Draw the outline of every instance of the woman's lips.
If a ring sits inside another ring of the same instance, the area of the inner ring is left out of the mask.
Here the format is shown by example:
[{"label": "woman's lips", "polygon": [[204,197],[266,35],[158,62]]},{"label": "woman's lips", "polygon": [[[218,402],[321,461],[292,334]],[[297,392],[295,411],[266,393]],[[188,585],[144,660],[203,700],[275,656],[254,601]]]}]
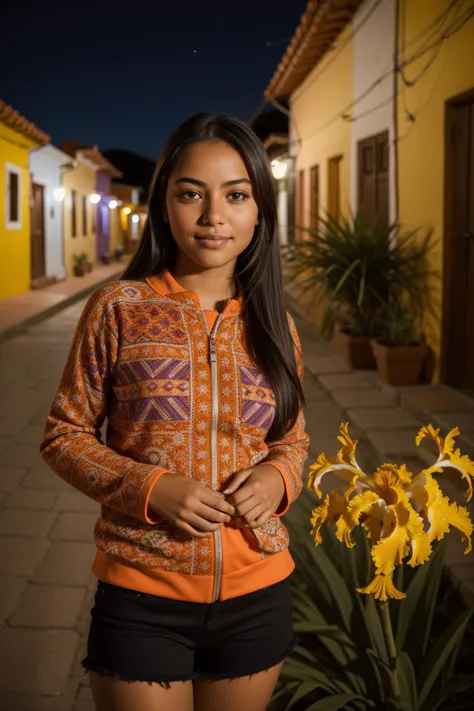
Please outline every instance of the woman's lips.
[{"label": "woman's lips", "polygon": [[204,247],[212,249],[217,249],[223,246],[229,242],[232,239],[223,235],[215,234],[208,234],[206,235],[195,235],[195,239]]}]

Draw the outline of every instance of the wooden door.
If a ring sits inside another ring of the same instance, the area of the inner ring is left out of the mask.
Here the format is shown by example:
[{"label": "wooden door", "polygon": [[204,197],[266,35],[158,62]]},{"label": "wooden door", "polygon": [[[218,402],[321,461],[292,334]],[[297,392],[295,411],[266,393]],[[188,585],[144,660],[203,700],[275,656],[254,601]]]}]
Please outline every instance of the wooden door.
[{"label": "wooden door", "polygon": [[474,89],[467,98],[448,103],[446,108],[445,163],[445,234],[444,257],[444,292],[443,365],[442,372],[444,381],[455,387],[474,392]]},{"label": "wooden door", "polygon": [[319,197],[320,193],[319,174],[319,165],[315,165],[311,168],[310,177],[310,194],[311,216],[310,214],[311,222],[311,228],[316,231],[319,226]]},{"label": "wooden door", "polygon": [[341,188],[340,167],[342,159],[342,156],[336,156],[328,159],[328,192],[327,203],[328,215],[334,222],[339,222],[341,207]]},{"label": "wooden door", "polygon": [[304,204],[305,180],[305,170],[300,170],[298,174],[297,189],[297,213],[296,232],[295,236],[297,241],[301,241],[305,235],[303,229],[305,225]]},{"label": "wooden door", "polygon": [[364,221],[369,225],[379,224],[384,227],[389,225],[389,133],[385,132],[375,135],[363,140],[358,143],[358,204],[359,212]]},{"label": "wooden door", "polygon": [[45,243],[44,220],[44,188],[40,185],[32,183],[31,190],[30,225],[31,259],[31,280],[42,279],[45,275]]}]

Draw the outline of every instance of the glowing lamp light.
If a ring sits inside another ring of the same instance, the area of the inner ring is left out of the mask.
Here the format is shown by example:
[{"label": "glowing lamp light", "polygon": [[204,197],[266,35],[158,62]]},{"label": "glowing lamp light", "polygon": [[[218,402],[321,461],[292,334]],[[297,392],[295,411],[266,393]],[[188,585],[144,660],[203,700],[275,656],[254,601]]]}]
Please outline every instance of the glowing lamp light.
[{"label": "glowing lamp light", "polygon": [[92,193],[89,197],[89,199],[92,204],[96,204],[100,201],[101,197],[100,195],[96,193]]},{"label": "glowing lamp light", "polygon": [[285,178],[288,168],[288,164],[275,159],[271,163],[271,168],[273,175],[276,180],[281,180]]},{"label": "glowing lamp light", "polygon": [[127,207],[125,207],[124,209],[123,207],[123,212],[125,215],[129,215],[131,212],[131,208]]},{"label": "glowing lamp light", "polygon": [[114,199],[109,201],[108,205],[110,209],[115,209],[118,205],[118,201]]},{"label": "glowing lamp light", "polygon": [[63,188],[57,188],[53,190],[53,196],[54,200],[58,202],[62,202],[64,200],[65,194],[65,189]]},{"label": "glowing lamp light", "polygon": [[135,223],[138,223],[140,218],[139,219],[139,215],[134,214],[132,217],[132,221]]}]

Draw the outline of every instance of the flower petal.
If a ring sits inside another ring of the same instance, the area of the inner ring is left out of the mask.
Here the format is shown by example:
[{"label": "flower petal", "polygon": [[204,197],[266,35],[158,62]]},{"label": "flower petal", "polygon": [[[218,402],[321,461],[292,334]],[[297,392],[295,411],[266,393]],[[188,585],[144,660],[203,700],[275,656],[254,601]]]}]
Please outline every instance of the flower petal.
[{"label": "flower petal", "polygon": [[376,573],[388,575],[392,572],[395,566],[402,563],[409,551],[409,543],[416,538],[420,538],[426,535],[423,528],[423,524],[419,516],[411,505],[399,500],[395,505],[389,507],[395,515],[395,528],[391,534],[381,539],[372,549],[371,554],[376,566]]},{"label": "flower petal", "polygon": [[439,540],[450,531],[450,526],[454,527],[460,532],[462,541],[467,540],[467,544],[465,554],[469,553],[472,549],[471,538],[473,531],[473,524],[469,513],[465,507],[459,506],[454,502],[449,502],[448,497],[441,495],[431,504],[428,510],[428,519],[430,523],[430,527],[427,532],[428,537],[430,541],[435,539]]},{"label": "flower petal", "polygon": [[338,451],[338,460],[341,462],[347,462],[356,467],[358,466],[355,456],[356,449],[358,441],[351,438],[348,431],[349,423],[341,423],[340,428],[340,434],[338,437],[339,442],[344,446]]},{"label": "flower petal", "polygon": [[357,589],[357,592],[365,594],[373,594],[376,599],[385,602],[388,598],[401,599],[406,598],[406,594],[398,590],[395,586],[390,575],[384,575],[376,574],[371,582],[366,587]]},{"label": "flower petal", "polygon": [[312,513],[312,517],[310,521],[312,525],[312,534],[315,540],[315,545],[322,543],[322,538],[320,532],[321,527],[325,522],[329,525],[333,525],[337,519],[345,509],[345,499],[337,490],[333,490],[326,495],[322,504],[315,508]]},{"label": "flower petal", "polygon": [[340,541],[346,544],[350,548],[355,545],[350,536],[352,529],[359,524],[359,518],[362,513],[366,512],[374,504],[378,501],[379,497],[374,491],[366,491],[355,496],[347,505],[347,507],[342,513],[336,524],[337,529],[336,536]]},{"label": "flower petal", "polygon": [[310,471],[308,481],[308,488],[313,489],[318,496],[322,499],[322,494],[320,486],[323,476],[327,473],[337,471],[337,476],[350,482],[353,476],[360,473],[358,469],[347,464],[339,462],[335,457],[328,457],[323,453],[321,453],[314,464],[310,466]]},{"label": "flower petal", "polygon": [[468,489],[464,496],[468,502],[472,499],[473,491],[472,478],[474,478],[474,462],[466,455],[461,454],[460,450],[458,449],[451,452],[448,458],[438,463],[438,466],[442,468],[447,468],[451,467],[461,472],[462,478],[466,480]]},{"label": "flower petal", "polygon": [[430,423],[428,426],[423,426],[420,430],[416,438],[416,445],[419,446],[422,440],[426,437],[433,438],[437,443],[441,454],[443,447],[443,441],[440,435],[440,428],[435,429]]}]

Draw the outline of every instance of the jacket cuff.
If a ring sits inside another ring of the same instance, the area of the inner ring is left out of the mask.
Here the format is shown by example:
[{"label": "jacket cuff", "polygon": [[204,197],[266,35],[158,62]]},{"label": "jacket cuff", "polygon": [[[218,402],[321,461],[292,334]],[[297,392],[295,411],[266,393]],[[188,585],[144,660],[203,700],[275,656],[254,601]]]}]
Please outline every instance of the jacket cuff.
[{"label": "jacket cuff", "polygon": [[158,524],[161,520],[159,516],[149,508],[149,501],[153,487],[161,476],[166,473],[172,473],[167,470],[156,470],[148,479],[141,492],[139,505],[140,513],[140,518],[146,523],[152,525]]},{"label": "jacket cuff", "polygon": [[290,507],[291,503],[291,484],[286,472],[283,467],[278,464],[274,462],[262,462],[272,466],[280,473],[282,477],[284,482],[285,492],[279,506],[277,510],[272,516],[277,517],[283,516],[287,512]]}]

